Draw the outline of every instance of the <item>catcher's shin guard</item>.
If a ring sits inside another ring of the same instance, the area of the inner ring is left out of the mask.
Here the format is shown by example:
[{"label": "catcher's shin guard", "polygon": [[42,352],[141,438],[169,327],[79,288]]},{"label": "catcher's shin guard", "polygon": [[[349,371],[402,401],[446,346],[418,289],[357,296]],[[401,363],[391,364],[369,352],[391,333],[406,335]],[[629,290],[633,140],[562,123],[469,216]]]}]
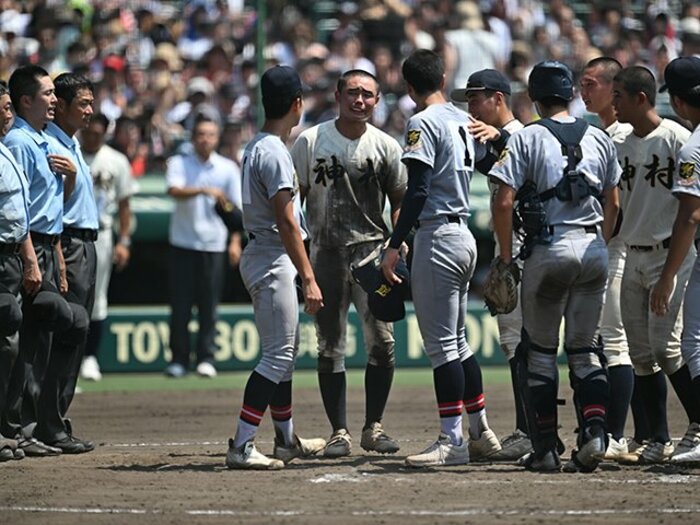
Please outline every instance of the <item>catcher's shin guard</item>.
[{"label": "catcher's shin guard", "polygon": [[[584,445],[589,429],[594,426],[598,426],[605,432],[607,445],[607,411],[609,403],[609,384],[606,358],[603,353],[603,347],[601,343],[599,346],[573,349],[565,349],[570,361],[569,370],[570,385],[573,391],[573,401],[578,423],[578,430],[577,445],[579,449]],[[575,355],[592,354],[598,359],[600,366],[591,369],[590,365],[583,370],[571,365],[576,362]]]},{"label": "catcher's shin guard", "polygon": [[[557,435],[557,395],[558,385],[557,380],[537,374],[531,373],[528,369],[528,354],[533,348],[546,354],[547,350],[533,344],[530,340],[527,331],[523,328],[521,334],[521,341],[515,351],[517,385],[521,392],[520,400],[526,420],[529,437],[533,445],[536,457],[543,457],[548,451],[556,449],[559,453],[563,453],[563,445]],[[536,380],[544,384],[532,387],[529,385],[528,379]]]}]

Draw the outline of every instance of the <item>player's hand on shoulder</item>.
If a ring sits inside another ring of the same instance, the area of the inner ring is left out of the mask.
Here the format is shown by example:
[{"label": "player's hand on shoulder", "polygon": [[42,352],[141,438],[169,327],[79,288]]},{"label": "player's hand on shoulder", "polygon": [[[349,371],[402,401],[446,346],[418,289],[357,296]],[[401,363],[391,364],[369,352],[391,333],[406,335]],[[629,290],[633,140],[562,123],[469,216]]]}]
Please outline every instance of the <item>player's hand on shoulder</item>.
[{"label": "player's hand on shoulder", "polygon": [[322,293],[318,285],[314,279],[310,281],[302,284],[305,306],[304,311],[308,314],[313,315],[319,311],[324,306]]},{"label": "player's hand on shoulder", "polygon": [[500,131],[496,128],[471,117],[468,125],[468,129],[471,135],[477,140],[482,143],[497,140],[501,135]]}]

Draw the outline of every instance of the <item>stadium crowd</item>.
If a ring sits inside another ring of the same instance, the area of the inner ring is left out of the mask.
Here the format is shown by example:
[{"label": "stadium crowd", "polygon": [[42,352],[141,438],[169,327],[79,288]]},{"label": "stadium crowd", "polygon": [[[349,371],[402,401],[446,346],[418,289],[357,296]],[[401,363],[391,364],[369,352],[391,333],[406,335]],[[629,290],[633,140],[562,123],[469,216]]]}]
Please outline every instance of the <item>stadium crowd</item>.
[{"label": "stadium crowd", "polygon": [[[500,69],[513,81],[513,114],[524,123],[533,119],[533,108],[524,88],[531,66],[546,58],[561,60],[577,73],[592,58],[603,55],[614,57],[624,66],[639,64],[650,68],[661,86],[665,64],[677,56],[700,54],[700,4],[670,0],[577,2],[525,0],[452,1],[448,0],[370,0],[335,2],[270,0],[266,3],[264,58],[267,66],[278,62],[294,66],[311,89],[300,131],[335,116],[333,93],[338,75],[356,67],[377,74],[383,95],[372,123],[400,140],[413,107],[400,74],[401,61],[415,48],[433,49],[445,59],[448,79],[446,88],[464,87],[471,72],[486,68]],[[221,122],[223,131],[218,151],[238,162],[242,146],[251,138],[256,127],[257,97],[256,2],[239,0],[131,1],[102,0],[34,1],[1,0],[0,5],[0,80],[7,80],[16,67],[29,63],[41,66],[53,76],[66,71],[87,75],[95,84],[95,109],[111,120],[112,144],[129,157],[135,178],[147,173],[165,173],[165,160],[187,141],[196,115],[203,112]],[[656,103],[661,115],[672,116],[667,96]],[[578,97],[572,106],[572,113],[579,116],[586,111]]]}]

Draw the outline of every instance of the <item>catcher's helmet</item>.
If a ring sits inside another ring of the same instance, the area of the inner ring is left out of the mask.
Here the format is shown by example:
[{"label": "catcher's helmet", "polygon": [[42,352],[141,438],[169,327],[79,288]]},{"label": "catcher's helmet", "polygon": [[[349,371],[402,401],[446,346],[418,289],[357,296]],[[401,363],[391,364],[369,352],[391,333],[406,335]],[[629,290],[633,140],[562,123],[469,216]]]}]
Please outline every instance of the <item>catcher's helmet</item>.
[{"label": "catcher's helmet", "polygon": [[539,63],[535,66],[530,74],[528,82],[528,93],[532,101],[539,101],[548,97],[556,97],[568,102],[573,99],[573,76],[571,70],[563,63],[556,61],[545,61]]},{"label": "catcher's helmet", "polygon": [[374,250],[371,254],[356,265],[351,265],[351,272],[354,279],[368,295],[368,307],[375,318],[381,321],[392,322],[405,318],[405,310],[404,301],[407,297],[410,286],[409,281],[409,272],[404,258],[400,258],[394,272],[402,279],[402,283],[391,286],[384,277],[380,267],[382,254],[380,250]]}]

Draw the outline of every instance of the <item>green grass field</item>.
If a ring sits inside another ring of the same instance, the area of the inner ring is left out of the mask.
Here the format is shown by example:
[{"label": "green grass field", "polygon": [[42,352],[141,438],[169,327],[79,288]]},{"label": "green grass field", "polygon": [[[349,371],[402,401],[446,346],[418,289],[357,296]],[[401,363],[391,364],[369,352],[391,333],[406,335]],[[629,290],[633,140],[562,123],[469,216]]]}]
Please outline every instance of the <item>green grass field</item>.
[{"label": "green grass field", "polygon": [[[181,379],[168,378],[159,373],[127,374],[108,374],[99,382],[81,381],[80,386],[83,392],[142,391],[229,389],[243,388],[250,372],[229,372],[221,373],[216,378],[204,379],[193,374]],[[432,373],[430,369],[424,368],[398,368],[394,380],[394,386],[421,386],[432,385]],[[491,385],[510,384],[510,376],[509,369],[505,367],[482,367],[484,384]],[[312,370],[301,370],[294,373],[294,382],[295,388],[318,388],[316,372]],[[363,385],[364,371],[359,369],[348,371],[348,387],[359,387]],[[561,380],[566,381],[566,368],[561,368],[560,372]]]}]

